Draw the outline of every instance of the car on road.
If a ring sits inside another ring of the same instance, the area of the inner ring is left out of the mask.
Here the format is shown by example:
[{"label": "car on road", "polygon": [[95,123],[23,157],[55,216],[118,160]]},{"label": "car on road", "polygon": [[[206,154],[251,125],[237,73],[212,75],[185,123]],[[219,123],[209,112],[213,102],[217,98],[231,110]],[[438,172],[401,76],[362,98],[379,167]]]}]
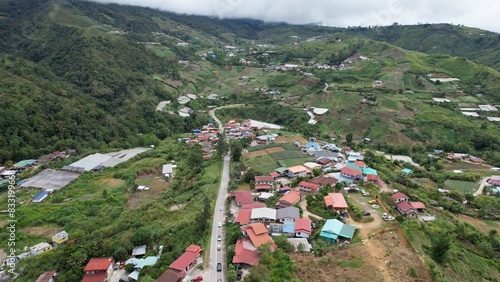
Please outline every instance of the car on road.
[{"label": "car on road", "polygon": [[203,280],[203,276],[196,276],[195,278],[190,281],[192,282],[198,282]]},{"label": "car on road", "polygon": [[223,207],[221,206],[219,210],[222,211],[223,211]]},{"label": "car on road", "polygon": [[222,270],[222,264],[221,263],[217,263],[217,272],[221,272]]},{"label": "car on road", "polygon": [[222,223],[220,221],[218,224],[219,229],[220,228],[222,227]]},{"label": "car on road", "polygon": [[220,251],[221,249],[221,245],[219,243],[217,246],[217,250]]},{"label": "car on road", "polygon": [[363,216],[369,216],[372,214],[368,211],[367,211],[363,213]]},{"label": "car on road", "polygon": [[222,240],[221,235],[218,235],[217,241],[221,241]]}]

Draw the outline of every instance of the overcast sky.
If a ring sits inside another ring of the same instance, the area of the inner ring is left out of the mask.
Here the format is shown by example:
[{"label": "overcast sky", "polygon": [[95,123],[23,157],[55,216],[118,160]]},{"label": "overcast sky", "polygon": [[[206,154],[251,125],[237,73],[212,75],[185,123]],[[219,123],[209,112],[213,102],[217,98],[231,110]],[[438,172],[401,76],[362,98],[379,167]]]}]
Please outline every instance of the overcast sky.
[{"label": "overcast sky", "polygon": [[482,28],[491,31],[500,32],[500,21],[496,19],[500,14],[500,0],[494,0],[359,0],[342,1],[328,0],[178,0],[93,0],[102,3],[115,3],[142,6],[180,13],[216,16],[227,18],[236,18],[240,17],[260,19],[266,21],[282,21],[295,24],[320,23],[326,26],[345,27],[350,26],[389,25],[395,22],[402,24],[433,23],[450,23]]}]

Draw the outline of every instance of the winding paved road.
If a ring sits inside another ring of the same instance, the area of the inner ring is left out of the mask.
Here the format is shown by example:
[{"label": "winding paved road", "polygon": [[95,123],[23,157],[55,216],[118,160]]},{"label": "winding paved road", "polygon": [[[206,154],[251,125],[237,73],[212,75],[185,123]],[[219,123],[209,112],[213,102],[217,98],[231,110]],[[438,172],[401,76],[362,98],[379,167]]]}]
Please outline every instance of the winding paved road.
[{"label": "winding paved road", "polygon": [[492,177],[487,177],[483,179],[481,183],[479,188],[478,189],[478,190],[472,195],[476,197],[477,196],[482,194],[483,192],[483,190],[486,185],[491,178]]},{"label": "winding paved road", "polygon": [[[225,260],[226,256],[225,247],[224,225],[225,219],[225,205],[229,180],[230,156],[228,152],[224,157],[223,172],[222,170],[221,182],[215,206],[212,228],[210,245],[210,249],[205,251],[210,252],[210,260],[204,265],[208,266],[203,276],[205,281],[217,282],[218,281],[225,281],[225,276],[226,264]],[[215,114],[215,110],[223,108],[238,107],[242,104],[234,104],[213,109],[209,112],[211,116],[217,124],[219,128],[219,132],[223,135],[223,125]],[[217,266],[219,262],[222,267],[222,271],[217,271]],[[222,246],[219,252],[218,250],[218,245]],[[218,241],[219,234],[221,237],[221,241]],[[218,227],[220,222],[223,227]]]}]

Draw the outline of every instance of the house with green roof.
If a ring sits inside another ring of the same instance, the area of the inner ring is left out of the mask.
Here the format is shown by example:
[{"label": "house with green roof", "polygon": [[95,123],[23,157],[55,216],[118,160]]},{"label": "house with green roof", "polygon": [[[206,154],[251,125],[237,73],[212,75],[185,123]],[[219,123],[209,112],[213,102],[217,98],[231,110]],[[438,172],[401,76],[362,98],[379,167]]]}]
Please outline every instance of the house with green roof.
[{"label": "house with green roof", "polygon": [[353,235],[354,235],[355,227],[344,223],[336,219],[327,220],[322,229],[320,234],[321,238],[328,242],[335,243],[339,239],[352,239]]},{"label": "house with green roof", "polygon": [[404,169],[402,169],[402,173],[406,174],[407,175],[413,173],[413,170],[406,168]]}]

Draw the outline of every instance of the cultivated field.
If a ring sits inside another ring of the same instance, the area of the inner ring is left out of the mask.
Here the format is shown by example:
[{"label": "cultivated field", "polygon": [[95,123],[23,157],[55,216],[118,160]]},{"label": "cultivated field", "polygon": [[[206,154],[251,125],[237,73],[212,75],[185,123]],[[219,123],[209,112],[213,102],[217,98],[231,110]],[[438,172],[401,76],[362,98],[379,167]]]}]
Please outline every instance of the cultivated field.
[{"label": "cultivated field", "polygon": [[461,181],[455,180],[447,180],[443,183],[448,189],[452,190],[456,190],[463,193],[473,193],[479,188],[479,184],[472,182]]}]

